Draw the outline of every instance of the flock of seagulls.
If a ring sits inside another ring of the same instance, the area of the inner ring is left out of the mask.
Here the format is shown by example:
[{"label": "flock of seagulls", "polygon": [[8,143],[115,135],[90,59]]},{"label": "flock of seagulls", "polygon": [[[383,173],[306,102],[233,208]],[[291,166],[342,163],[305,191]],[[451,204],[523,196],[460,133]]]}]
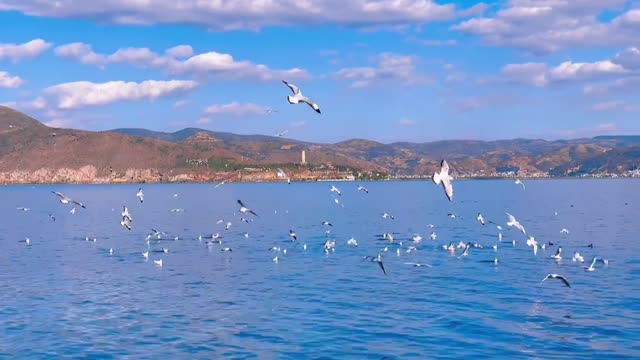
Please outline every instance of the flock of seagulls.
[{"label": "flock of seagulls", "polygon": [[[396,233],[385,233],[380,236],[387,245],[379,251],[377,255],[365,255],[362,260],[377,264],[383,274],[387,276],[387,270],[384,265],[383,254],[389,252],[391,246],[398,245],[395,250],[396,255],[400,256],[402,252],[411,253],[418,250],[417,245],[421,243],[423,239],[421,235],[416,233],[406,240],[412,245],[407,245],[401,240],[396,240]],[[453,202],[454,193],[453,178],[449,164],[443,159],[440,164],[439,169],[433,173],[432,180],[434,184],[442,186],[444,194],[449,202]],[[526,245],[531,248],[534,256],[538,255],[538,249],[545,250],[547,246],[554,246],[551,242],[539,244],[533,236],[528,236],[525,227],[512,214],[505,212],[507,229],[512,228],[527,236]],[[472,249],[484,247],[478,243],[460,241],[457,245],[453,241],[441,247],[451,255],[460,259],[469,257]],[[299,87],[282,79],[282,81],[293,93],[287,97],[288,104],[305,104],[319,114],[321,113],[319,106],[312,100],[303,94]],[[237,202],[239,214],[243,216],[240,221],[247,224],[259,218],[258,214],[238,198]],[[497,244],[491,246],[494,252],[498,252],[498,244],[503,242],[502,226],[492,221],[487,220],[479,211],[475,219],[482,227],[489,223],[494,224],[499,231]],[[132,228],[133,219],[126,205],[123,205],[119,224],[130,232]],[[148,243],[154,239],[162,239],[166,234],[154,229],[146,236],[147,250],[141,253],[144,259],[149,259],[150,248]],[[71,198],[60,192],[52,191],[58,198],[59,202],[66,205],[73,204],[85,209],[85,205]],[[208,236],[198,236],[199,242],[206,238],[208,246],[215,244],[222,244],[222,236],[218,233]],[[333,197],[335,204],[344,207],[340,199],[344,193],[334,185],[330,185],[329,190]],[[279,263],[281,255],[287,254],[287,247],[275,246],[268,250],[279,253],[271,260],[275,263]],[[322,248],[327,255],[336,251],[336,241],[332,239],[327,239]],[[560,274],[551,273],[544,277],[543,282],[549,279],[558,279],[569,288],[570,284],[566,277]],[[277,178],[285,180],[290,184],[290,176],[282,169],[278,168],[276,173]],[[598,258],[594,256],[590,265],[583,267],[585,271],[591,272],[595,271]],[[321,221],[322,226],[329,229],[324,232],[327,238],[331,236],[332,223],[328,221]],[[554,256],[549,257],[558,262],[562,260],[562,246],[558,246]],[[140,204],[144,204],[144,193],[141,186],[135,195]],[[433,265],[415,262],[406,262],[403,264],[424,268],[429,268]],[[216,224],[224,224],[224,230],[229,231],[233,225],[232,222],[220,219]],[[298,236],[294,230],[290,229],[288,235],[289,241],[298,242]],[[584,257],[577,251],[572,258],[573,262],[584,263]],[[358,247],[358,242],[355,238],[351,238],[345,242],[348,247]],[[369,190],[361,185],[357,185],[357,192],[369,194]],[[449,212],[448,217],[455,220],[463,220],[460,215]],[[395,216],[385,212],[381,218],[388,220],[395,220]],[[429,237],[430,241],[436,241],[437,237],[436,231],[431,230]],[[157,266],[163,267],[163,259],[156,259],[152,262]],[[226,246],[219,249],[223,252],[232,252],[233,248]],[[482,262],[499,263],[499,259],[495,256],[493,260],[481,260]],[[522,186],[525,191],[525,185],[520,179],[516,179],[514,184]],[[569,230],[564,228],[559,232],[566,237],[570,234]],[[229,180],[224,180],[214,186],[215,190],[225,184]],[[150,252],[168,253],[168,249],[164,248]],[[276,134],[279,138],[283,136],[289,131],[285,130]],[[25,207],[18,207],[19,211],[31,211]],[[28,245],[32,244],[29,238],[22,241]],[[69,211],[72,215],[76,213],[76,206]],[[185,209],[172,209],[171,212],[181,212]],[[608,265],[608,260],[600,259],[604,265]],[[307,244],[303,243],[303,251],[307,251]],[[249,239],[249,233],[243,232],[244,237]],[[55,217],[49,213],[50,220],[55,221]],[[113,255],[114,250],[110,248],[108,254]],[[428,228],[433,229],[435,225],[429,224]],[[512,245],[516,246],[516,241],[512,240]],[[459,254],[455,254],[459,249],[463,251]],[[272,113],[277,110],[271,110],[267,113]],[[588,248],[594,248],[591,243]]]},{"label": "flock of seagulls", "polygon": [[[377,254],[364,256],[362,260],[377,264],[383,275],[389,275],[382,256],[387,253],[395,253],[399,257],[403,252],[410,253],[417,251],[423,237],[416,232],[405,240],[398,238],[398,233],[384,233],[378,237],[385,243],[384,248],[380,249]],[[548,247],[557,246],[556,253],[548,258],[559,263],[563,258],[563,247],[550,242],[540,243],[533,237],[528,234],[523,224],[512,214],[505,212],[506,230],[513,229],[527,237],[526,246],[531,248],[533,256],[537,256],[540,249],[544,250]],[[485,247],[481,244],[469,241],[456,243],[452,241],[441,246],[450,255],[460,259],[468,258],[477,250]],[[443,159],[438,170],[433,176],[433,184],[442,185],[446,199],[453,202],[453,178],[450,174],[449,164]],[[168,253],[170,249],[151,250],[149,245],[151,240],[166,240],[166,233],[153,228],[146,236],[147,250],[140,254],[147,261],[150,253]],[[327,255],[336,252],[336,240],[330,238],[334,224],[327,220],[319,222],[324,228],[326,239],[322,247]],[[241,223],[249,224],[260,218],[258,214],[238,198],[237,203]],[[483,227],[493,223],[498,231],[498,242],[490,247],[495,254],[499,251],[499,244],[503,243],[503,227],[494,221],[486,220],[484,215],[478,211],[475,221]],[[120,225],[128,231],[132,230],[133,218],[127,206],[123,204],[120,216]],[[206,240],[206,246],[223,245],[223,237],[219,232],[208,236],[198,236],[199,241]],[[85,205],[60,192],[52,191],[63,205],[73,204],[87,210]],[[595,272],[598,261],[607,267],[609,260],[594,256],[589,266],[582,266],[586,272]],[[268,250],[278,253],[272,259],[273,263],[279,263],[283,255],[287,254],[287,246],[273,246]],[[544,277],[543,282],[550,279],[558,280],[567,287],[571,287],[569,280],[563,274],[551,273]],[[343,196],[343,192],[335,185],[330,185],[328,189],[337,204],[341,204],[338,198]],[[231,221],[220,219],[215,223],[224,225],[224,231],[228,232],[234,226]],[[418,268],[431,268],[433,265],[417,262],[403,262],[407,265]],[[437,242],[437,234],[432,223],[427,225],[431,232],[427,239]],[[299,242],[299,235],[291,228],[288,233],[289,242]],[[570,260],[581,264],[585,262],[584,256],[576,251]],[[357,248],[360,243],[352,237],[345,242],[347,247]],[[140,204],[144,204],[144,193],[141,186],[135,195]],[[462,216],[450,212],[447,216],[453,220],[462,221]],[[369,195],[369,190],[361,185],[357,185],[357,192]],[[386,220],[395,220],[395,216],[385,212],[380,216]],[[484,259],[478,261],[496,264],[501,263],[496,256],[492,260]],[[155,266],[163,267],[163,259],[153,259]],[[567,228],[562,228],[559,233],[565,237],[571,233]],[[232,252],[233,248],[229,246],[220,247],[221,252]],[[282,169],[276,169],[283,177],[290,181]],[[24,207],[16,207],[20,211],[30,211],[31,209]],[[31,246],[31,240],[27,238],[21,241]],[[249,238],[249,232],[242,232],[244,238]],[[70,210],[71,215],[76,213],[76,206]],[[303,252],[308,250],[307,244],[303,243]],[[55,217],[49,213],[50,220],[55,221]],[[97,241],[96,237],[90,240],[87,236],[86,241]],[[114,251],[111,247],[108,255],[113,255]],[[516,240],[512,240],[511,245],[516,247]],[[588,244],[586,248],[593,249],[593,244]],[[184,211],[184,209],[172,209],[172,211]],[[221,183],[214,186],[214,189],[219,187]],[[172,240],[178,240],[177,236]]]}]

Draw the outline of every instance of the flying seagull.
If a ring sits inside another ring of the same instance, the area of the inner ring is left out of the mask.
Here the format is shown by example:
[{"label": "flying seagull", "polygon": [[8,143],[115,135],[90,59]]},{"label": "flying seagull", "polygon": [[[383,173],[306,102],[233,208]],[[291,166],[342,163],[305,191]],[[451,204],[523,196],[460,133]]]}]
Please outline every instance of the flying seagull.
[{"label": "flying seagull", "polygon": [[515,182],[515,184],[522,185],[523,190],[525,190],[525,186],[523,182],[519,179],[516,179]]},{"label": "flying seagull", "polygon": [[248,212],[258,217],[258,215],[252,210],[246,207],[241,200],[237,200],[237,202],[240,206],[240,212],[244,213]]},{"label": "flying seagull", "polygon": [[479,212],[476,219],[483,225],[485,225],[485,221],[483,215],[480,213]]},{"label": "flying seagull", "polygon": [[394,220],[395,218],[394,216],[387,213],[383,213],[382,216],[382,218],[386,218],[384,219],[388,218]]},{"label": "flying seagull", "polygon": [[132,222],[132,219],[129,212],[127,207],[125,206],[123,206],[123,213],[122,211],[121,216],[124,218],[122,219],[127,218],[128,220],[128,222]]},{"label": "flying seagull", "polygon": [[278,137],[283,137],[287,132],[288,134],[288,130],[285,130],[277,134]]},{"label": "flying seagull", "polygon": [[322,225],[331,226],[331,227],[333,226],[330,222],[324,221],[323,220]]},{"label": "flying seagull", "polygon": [[59,192],[51,191],[53,193],[60,197],[59,201],[63,204],[66,204],[73,203],[83,208],[86,208],[83,204],[70,198]]},{"label": "flying seagull", "polygon": [[76,212],[76,208],[74,207],[70,210],[70,214],[75,214]]},{"label": "flying seagull", "polygon": [[562,281],[567,287],[571,287],[569,283],[566,278],[558,274],[549,274],[541,281],[544,281],[550,278],[554,279],[558,279]]},{"label": "flying seagull", "polygon": [[331,185],[330,191],[333,192],[337,193],[340,197],[341,196],[341,192],[338,188],[333,185]]},{"label": "flying seagull", "polygon": [[589,267],[584,267],[585,270],[590,272],[595,271],[595,263],[596,263],[598,259],[597,256],[594,256],[591,263]]},{"label": "flying seagull", "polygon": [[138,197],[140,202],[143,203],[143,198],[144,196],[142,188],[139,188],[138,193],[137,191],[136,197]]},{"label": "flying seagull", "polygon": [[288,236],[293,240],[291,241],[295,241],[297,240],[297,236],[293,230],[290,230]]},{"label": "flying seagull", "polygon": [[363,186],[359,185],[358,184],[357,190],[360,191],[367,193],[369,193],[368,189]]},{"label": "flying seagull", "polygon": [[372,262],[377,262],[379,266],[385,275],[387,275],[383,264],[381,255],[379,253],[376,257],[370,256],[366,256],[362,259],[365,260],[369,259]]},{"label": "flying seagull", "polygon": [[321,112],[319,106],[312,101],[312,100],[307,97],[303,95],[298,87],[286,81],[282,80],[285,85],[290,88],[294,96],[287,96],[287,99],[290,104],[306,103],[308,105],[315,111],[320,114]]},{"label": "flying seagull", "polygon": [[437,185],[442,184],[445,193],[450,202],[452,201],[453,193],[453,187],[451,181],[453,179],[449,174],[449,166],[445,160],[442,160],[440,169],[440,173],[435,172],[431,180]]},{"label": "flying seagull", "polygon": [[507,226],[512,227],[514,227],[522,232],[522,233],[526,235],[526,232],[524,227],[518,222],[514,216],[508,213],[504,213],[508,216],[508,219]]}]

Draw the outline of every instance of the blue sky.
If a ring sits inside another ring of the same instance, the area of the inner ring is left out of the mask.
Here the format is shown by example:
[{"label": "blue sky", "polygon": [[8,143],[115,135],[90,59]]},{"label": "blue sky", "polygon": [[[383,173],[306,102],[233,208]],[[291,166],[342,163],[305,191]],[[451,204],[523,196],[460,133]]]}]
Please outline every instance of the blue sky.
[{"label": "blue sky", "polygon": [[[314,2],[238,0],[230,1],[154,0],[151,7],[134,1],[106,0],[95,3],[82,0],[45,1],[35,0],[0,0],[0,104],[12,106],[52,126],[97,130],[125,127],[142,127],[166,132],[192,126],[244,134],[274,134],[288,129],[290,138],[331,143],[352,138],[366,138],[384,142],[450,139],[563,138],[588,137],[603,134],[639,134],[640,44],[640,2],[621,0],[513,0],[484,3],[475,1],[387,0],[318,0]],[[322,115],[305,105],[289,105],[285,99],[290,93],[281,80],[292,82],[320,106]]]}]

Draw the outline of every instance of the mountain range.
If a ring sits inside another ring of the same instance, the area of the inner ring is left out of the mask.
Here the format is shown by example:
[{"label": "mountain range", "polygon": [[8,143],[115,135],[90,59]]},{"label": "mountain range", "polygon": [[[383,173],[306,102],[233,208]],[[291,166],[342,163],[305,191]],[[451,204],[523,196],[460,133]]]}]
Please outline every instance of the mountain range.
[{"label": "mountain range", "polygon": [[[249,168],[284,168],[305,178],[311,178],[330,169],[409,176],[431,175],[442,159],[446,159],[457,176],[497,176],[509,172],[524,176],[550,175],[555,176],[571,176],[587,174],[621,173],[636,169],[640,162],[640,136],[605,136],[568,140],[516,139],[492,141],[466,140],[449,140],[421,143],[399,142],[387,144],[363,139],[353,139],[331,144],[313,143],[280,137],[260,135],[241,135],[195,128],[188,128],[171,133],[140,129],[117,129],[99,132],[46,127],[43,123],[15,110],[0,106],[0,181],[5,183],[22,182],[90,182],[98,178],[120,178],[126,180],[152,180],[193,180],[201,175],[206,179],[221,178],[223,173]],[[308,164],[300,165],[303,150]]]}]

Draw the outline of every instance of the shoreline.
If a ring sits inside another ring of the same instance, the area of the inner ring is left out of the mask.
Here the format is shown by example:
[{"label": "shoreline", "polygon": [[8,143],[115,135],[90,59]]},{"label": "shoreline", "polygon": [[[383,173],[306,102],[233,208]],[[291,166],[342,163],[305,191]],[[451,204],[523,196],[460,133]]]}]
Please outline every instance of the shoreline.
[{"label": "shoreline", "polygon": [[[126,182],[122,181],[116,182],[36,182],[32,183],[26,182],[0,183],[1,187],[20,186],[42,186],[75,185],[153,185],[160,184],[164,185],[171,184],[205,184],[216,185],[220,181],[130,181]],[[342,182],[364,183],[379,182],[431,182],[430,178],[411,179],[395,178],[389,179],[364,179],[360,180],[340,179],[304,180],[291,180],[291,183]],[[640,180],[640,177],[584,177],[567,176],[563,177],[534,177],[530,178],[522,177],[518,178],[524,181],[563,180]],[[245,180],[241,181],[227,181],[224,185],[233,184],[271,184],[280,183],[287,184],[286,180],[273,181],[269,180]],[[454,179],[454,181],[481,181],[504,180],[514,181],[517,178],[503,177],[494,177],[490,178],[484,177],[476,178],[462,178]]]}]

